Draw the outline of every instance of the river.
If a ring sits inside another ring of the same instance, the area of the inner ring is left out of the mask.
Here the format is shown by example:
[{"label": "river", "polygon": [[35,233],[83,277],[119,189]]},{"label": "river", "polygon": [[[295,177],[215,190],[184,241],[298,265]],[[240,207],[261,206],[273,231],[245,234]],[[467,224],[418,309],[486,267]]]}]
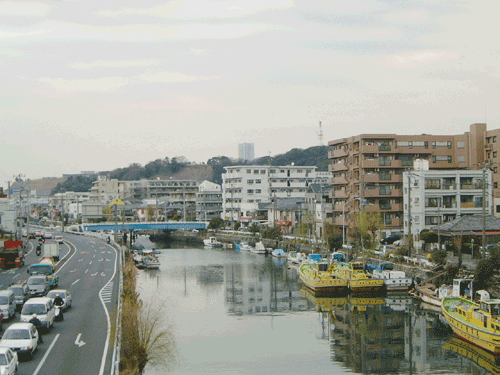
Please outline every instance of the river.
[{"label": "river", "polygon": [[[500,373],[496,358],[480,349],[453,337],[441,321],[437,312],[428,309],[406,295],[393,295],[376,298],[316,298],[303,287],[297,268],[288,268],[287,263],[267,256],[243,252],[188,247],[163,249],[160,255],[161,270],[138,270],[138,290],[144,303],[162,306],[165,327],[172,330],[178,354],[178,362],[170,374],[320,374],[479,374]],[[146,375],[166,374],[164,369],[147,367]]]}]

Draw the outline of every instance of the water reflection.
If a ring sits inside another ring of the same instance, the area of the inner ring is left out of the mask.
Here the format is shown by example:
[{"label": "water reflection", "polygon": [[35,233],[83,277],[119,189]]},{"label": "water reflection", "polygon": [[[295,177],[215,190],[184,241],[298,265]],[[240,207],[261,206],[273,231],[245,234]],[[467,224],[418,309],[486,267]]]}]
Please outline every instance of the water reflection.
[{"label": "water reflection", "polygon": [[[286,263],[269,257],[243,252],[186,248],[164,250],[160,256],[161,271],[141,270],[138,275],[142,298],[165,298],[178,334],[179,351],[186,360],[177,374],[234,373],[259,374],[276,373],[270,370],[279,362],[280,372],[297,373],[299,361],[300,368],[338,374],[350,373],[365,374],[377,373],[426,374],[430,373],[455,374],[466,370],[464,359],[479,354],[465,355],[463,349],[454,351],[449,343],[450,331],[442,322],[438,312],[427,309],[407,295],[390,295],[382,297],[332,297],[318,296],[302,285],[297,268],[288,268]],[[495,363],[483,356],[479,361],[491,363],[482,373],[486,373]],[[234,344],[234,337],[238,337],[239,347]],[[232,353],[229,358],[224,352]]]},{"label": "water reflection", "polygon": [[458,359],[464,359],[462,371],[466,371],[470,373],[479,374],[500,374],[500,356],[491,353],[483,349],[457,337],[452,337],[447,340],[443,346],[444,350],[449,352],[450,357],[454,357]]}]

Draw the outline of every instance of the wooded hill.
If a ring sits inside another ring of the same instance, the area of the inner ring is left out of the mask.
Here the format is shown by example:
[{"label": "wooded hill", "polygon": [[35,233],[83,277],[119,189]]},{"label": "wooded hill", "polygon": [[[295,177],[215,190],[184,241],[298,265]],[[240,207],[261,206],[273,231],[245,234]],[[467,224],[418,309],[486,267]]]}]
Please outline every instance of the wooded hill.
[{"label": "wooded hill", "polygon": [[52,194],[65,191],[88,192],[97,178],[97,175],[107,175],[110,179],[127,180],[153,179],[157,178],[164,179],[191,179],[199,181],[208,180],[220,184],[222,183],[222,175],[226,166],[243,165],[274,165],[278,166],[294,164],[300,166],[316,166],[318,171],[328,171],[328,146],[315,146],[305,149],[293,149],[284,154],[262,157],[249,162],[245,162],[224,156],[211,157],[206,163],[198,164],[190,162],[184,157],[179,157],[159,159],[150,162],[144,166],[135,163],[123,168],[119,168],[111,171],[104,171],[90,177],[78,176],[72,176],[60,183],[53,189]]}]

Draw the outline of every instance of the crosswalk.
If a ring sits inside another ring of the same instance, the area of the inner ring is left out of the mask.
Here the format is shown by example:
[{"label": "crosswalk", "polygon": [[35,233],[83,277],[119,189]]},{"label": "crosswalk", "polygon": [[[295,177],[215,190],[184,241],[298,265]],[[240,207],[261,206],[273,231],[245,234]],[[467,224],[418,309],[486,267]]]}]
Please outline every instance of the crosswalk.
[{"label": "crosswalk", "polygon": [[113,281],[111,281],[101,290],[100,294],[102,299],[104,303],[111,303],[112,296],[113,292]]}]

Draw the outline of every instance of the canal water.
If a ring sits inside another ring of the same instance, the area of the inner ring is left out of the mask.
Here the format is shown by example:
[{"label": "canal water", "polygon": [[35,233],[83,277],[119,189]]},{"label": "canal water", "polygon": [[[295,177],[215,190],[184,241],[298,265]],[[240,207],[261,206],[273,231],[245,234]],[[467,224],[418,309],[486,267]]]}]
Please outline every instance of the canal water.
[{"label": "canal water", "polygon": [[[161,270],[138,270],[138,290],[143,301],[160,307],[164,313],[164,327],[173,333],[178,360],[171,374],[374,374],[481,374],[500,373],[500,361],[487,352],[453,337],[437,313],[405,295],[391,295],[378,298],[318,298],[304,288],[297,269],[269,256],[240,251],[191,248],[164,248],[160,254]],[[146,375],[166,374],[164,369],[148,367]]]}]

